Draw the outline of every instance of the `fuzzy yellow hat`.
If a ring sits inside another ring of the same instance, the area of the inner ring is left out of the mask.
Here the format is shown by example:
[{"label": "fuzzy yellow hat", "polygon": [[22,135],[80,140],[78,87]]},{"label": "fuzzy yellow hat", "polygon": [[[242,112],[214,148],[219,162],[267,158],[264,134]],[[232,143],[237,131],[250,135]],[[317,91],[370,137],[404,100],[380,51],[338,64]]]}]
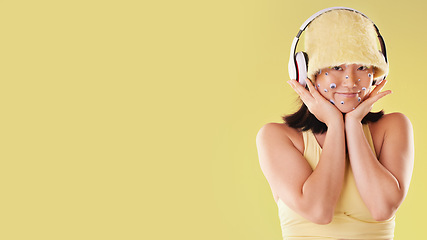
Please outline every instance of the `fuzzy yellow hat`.
[{"label": "fuzzy yellow hat", "polygon": [[378,37],[372,21],[359,13],[347,10],[334,10],[322,14],[315,19],[307,28],[305,34],[305,51],[308,55],[308,76],[311,80],[315,80],[315,74],[321,69],[328,67],[337,66],[343,64],[361,64],[369,66],[374,66],[375,70],[374,75],[375,80],[387,75],[389,68],[384,57],[378,48]]}]

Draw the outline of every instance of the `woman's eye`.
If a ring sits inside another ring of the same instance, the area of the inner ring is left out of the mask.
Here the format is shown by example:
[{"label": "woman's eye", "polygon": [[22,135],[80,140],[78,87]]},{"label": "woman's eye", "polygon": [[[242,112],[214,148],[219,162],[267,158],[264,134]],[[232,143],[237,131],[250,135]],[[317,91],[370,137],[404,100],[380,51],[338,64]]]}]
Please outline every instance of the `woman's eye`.
[{"label": "woman's eye", "polygon": [[368,67],[366,66],[361,66],[357,69],[363,71],[368,69]]},{"label": "woman's eye", "polygon": [[331,68],[334,70],[342,70],[342,67],[338,66],[335,66]]}]

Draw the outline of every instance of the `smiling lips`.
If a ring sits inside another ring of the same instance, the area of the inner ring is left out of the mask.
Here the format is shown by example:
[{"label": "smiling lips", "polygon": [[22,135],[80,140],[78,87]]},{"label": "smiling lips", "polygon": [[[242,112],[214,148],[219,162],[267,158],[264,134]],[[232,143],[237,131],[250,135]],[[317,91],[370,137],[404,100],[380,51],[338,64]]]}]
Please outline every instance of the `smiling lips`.
[{"label": "smiling lips", "polygon": [[358,96],[358,92],[353,93],[351,92],[346,92],[342,93],[336,92],[336,94],[338,94],[343,97],[348,98],[354,98]]}]

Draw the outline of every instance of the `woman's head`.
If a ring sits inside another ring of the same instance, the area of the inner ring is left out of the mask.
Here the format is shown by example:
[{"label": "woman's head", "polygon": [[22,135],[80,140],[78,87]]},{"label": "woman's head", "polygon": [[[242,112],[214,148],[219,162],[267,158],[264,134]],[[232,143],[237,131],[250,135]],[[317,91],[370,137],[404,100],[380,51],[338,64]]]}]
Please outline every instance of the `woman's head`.
[{"label": "woman's head", "polygon": [[367,66],[359,64],[342,64],[342,65],[330,67],[319,70],[315,77],[315,86],[321,94],[324,97],[336,106],[341,112],[346,113],[351,111],[359,105],[368,95],[371,89],[375,72],[374,68],[371,66]]},{"label": "woman's head", "polygon": [[[378,49],[378,38],[376,28],[371,20],[361,14],[349,9],[345,10],[334,9],[323,13],[310,22],[305,31],[305,50],[308,60],[308,68],[307,75],[313,84],[324,97],[335,104],[340,111],[344,114],[349,112],[359,105],[369,94],[375,81],[379,80],[388,74],[389,68],[384,56]],[[283,116],[283,119],[290,127],[304,131],[311,129],[314,133],[323,133],[327,130],[327,126],[316,118],[308,109],[306,105],[302,104],[299,110],[292,114]],[[385,113],[381,111],[377,113],[370,112],[362,119],[362,123],[377,122]],[[384,45],[383,40],[379,44]],[[386,46],[382,46],[384,51]]]}]

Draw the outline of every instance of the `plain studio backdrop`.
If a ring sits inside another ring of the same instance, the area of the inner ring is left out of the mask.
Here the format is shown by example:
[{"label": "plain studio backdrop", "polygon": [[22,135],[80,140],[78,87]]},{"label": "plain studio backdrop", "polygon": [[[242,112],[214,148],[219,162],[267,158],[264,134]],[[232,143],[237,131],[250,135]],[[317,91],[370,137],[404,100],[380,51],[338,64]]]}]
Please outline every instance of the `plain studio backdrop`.
[{"label": "plain studio backdrop", "polygon": [[188,240],[231,239],[281,239],[277,209],[268,185],[259,167],[255,136],[261,126],[269,122],[281,122],[281,116],[297,109],[297,96],[286,83],[288,79],[287,67],[290,45],[300,26],[309,16],[325,7],[341,6],[354,8],[366,14],[377,24],[386,42],[390,64],[387,88],[395,92],[377,103],[374,110],[397,111],[405,113],[412,121],[415,133],[415,168],[409,194],[397,214],[395,240],[424,239],[427,193],[424,186],[427,180],[426,139],[427,131],[425,62],[427,35],[424,1],[364,1],[269,1],[228,0],[210,1],[98,1],[94,0],[60,1],[0,1],[0,193],[0,239],[179,239]]}]

